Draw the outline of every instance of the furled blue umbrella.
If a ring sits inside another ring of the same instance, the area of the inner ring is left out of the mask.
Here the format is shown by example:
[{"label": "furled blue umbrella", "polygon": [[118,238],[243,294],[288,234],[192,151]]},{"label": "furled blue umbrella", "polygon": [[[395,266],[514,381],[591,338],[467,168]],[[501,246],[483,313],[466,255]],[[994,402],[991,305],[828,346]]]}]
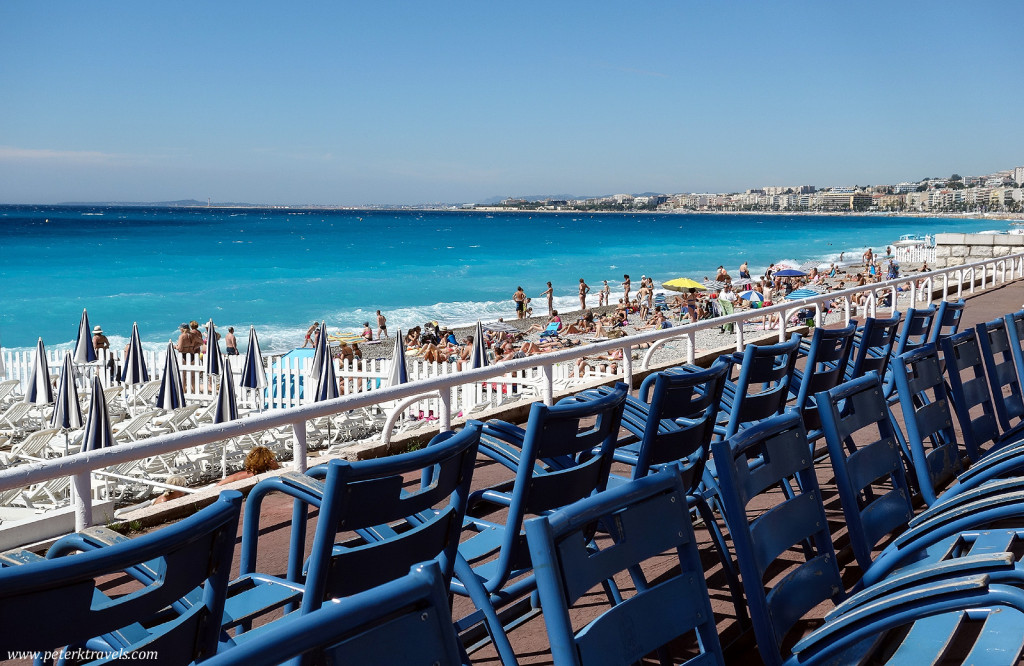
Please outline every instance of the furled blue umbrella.
[{"label": "furled blue umbrella", "polygon": [[[223,363],[223,359],[218,359],[221,361],[222,369],[213,420],[215,424],[228,422],[237,419],[238,415],[233,376],[229,363]],[[222,478],[227,476],[227,441],[222,448]],[[212,347],[209,353],[220,355],[219,347]]]},{"label": "furled blue umbrella", "polygon": [[29,379],[28,384],[24,397],[24,402],[40,405],[46,405],[54,402],[53,390],[50,381],[50,374],[43,341],[41,337],[38,339],[32,373]]},{"label": "furled blue umbrella", "polygon": [[150,381],[149,372],[145,362],[141,341],[136,321],[133,325],[133,328],[127,351],[123,363],[120,379],[121,383],[133,386]]},{"label": "furled blue umbrella", "polygon": [[92,343],[92,330],[90,327],[87,310],[83,309],[73,354],[74,363],[83,364],[94,362],[98,359]]},{"label": "furled blue umbrella", "polygon": [[333,359],[327,356],[321,366],[320,374],[317,379],[316,388],[314,395],[314,401],[319,402],[339,397],[338,382],[333,363]]},{"label": "furled blue umbrella", "polygon": [[404,339],[400,328],[396,335],[394,349],[392,355],[388,386],[396,386],[408,382],[408,377],[405,356]]},{"label": "furled blue umbrella", "polygon": [[221,357],[217,335],[212,318],[207,325],[207,347],[204,359],[204,366],[205,372],[209,375],[216,376],[221,374],[222,370],[223,360]]},{"label": "furled blue umbrella", "polygon": [[156,407],[165,410],[174,410],[185,406],[186,400],[182,382],[182,376],[176,353],[172,343],[168,342],[163,372],[159,389],[156,399]]},{"label": "furled blue umbrella", "polygon": [[61,430],[65,436],[65,456],[68,455],[70,430],[81,428],[83,424],[78,392],[75,379],[75,371],[71,352],[66,352],[59,376],[54,408],[50,422],[50,427]]},{"label": "furled blue umbrella", "polygon": [[754,290],[747,290],[738,294],[739,299],[746,300],[752,302],[764,302],[764,297],[762,293]]},{"label": "furled blue umbrella", "polygon": [[97,450],[111,446],[115,443],[108,409],[104,395],[103,387],[98,377],[94,376],[92,380],[91,402],[85,425],[85,429],[82,450],[87,451]]},{"label": "furled blue umbrella", "polygon": [[317,380],[321,374],[325,359],[329,358],[329,343],[327,336],[326,321],[321,323],[317,337],[317,341],[314,349],[312,363],[309,375],[312,379]]},{"label": "furled blue umbrella", "polygon": [[[254,327],[250,326],[247,352],[244,360],[240,385],[252,391],[261,391],[268,386],[266,372],[258,339]],[[261,411],[263,406],[263,399],[259,399],[258,404]]]},{"label": "furled blue umbrella", "polygon": [[484,341],[483,328],[481,323],[478,319],[476,326],[472,351],[470,357],[471,363],[470,368],[475,369],[484,367],[488,365],[486,346]]},{"label": "furled blue umbrella", "polygon": [[71,352],[66,352],[59,376],[54,408],[50,421],[50,427],[65,431],[82,427],[83,421],[75,379],[75,372]]},{"label": "furled blue umbrella", "polygon": [[803,288],[795,290],[786,296],[786,300],[797,300],[819,296],[820,293],[812,289],[806,288]]},{"label": "furled blue umbrella", "polygon": [[[229,364],[224,363],[222,366],[222,371],[216,399],[216,408],[214,414],[214,423],[222,423],[238,419],[238,415],[233,377]],[[213,352],[219,355],[219,349],[214,349]]]},{"label": "furled blue umbrella", "polygon": [[808,274],[798,269],[785,268],[787,269],[776,270],[773,274],[774,277],[802,277]]}]

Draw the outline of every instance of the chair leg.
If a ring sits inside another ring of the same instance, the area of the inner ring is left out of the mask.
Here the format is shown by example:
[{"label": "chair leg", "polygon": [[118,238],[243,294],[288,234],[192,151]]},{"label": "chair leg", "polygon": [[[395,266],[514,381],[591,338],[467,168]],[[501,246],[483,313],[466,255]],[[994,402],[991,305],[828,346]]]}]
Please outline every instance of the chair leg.
[{"label": "chair leg", "polygon": [[502,662],[506,666],[513,666],[518,664],[515,654],[498,616],[490,600],[490,596],[468,562],[461,555],[457,555],[454,565],[454,573],[465,588],[471,600],[482,616],[482,621],[489,635]]},{"label": "chair leg", "polygon": [[702,496],[692,495],[688,499],[692,507],[696,509],[706,526],[723,567],[732,600],[737,613],[737,619],[743,627],[749,626],[749,616],[747,610],[743,591],[736,568],[723,535],[710,506]]}]

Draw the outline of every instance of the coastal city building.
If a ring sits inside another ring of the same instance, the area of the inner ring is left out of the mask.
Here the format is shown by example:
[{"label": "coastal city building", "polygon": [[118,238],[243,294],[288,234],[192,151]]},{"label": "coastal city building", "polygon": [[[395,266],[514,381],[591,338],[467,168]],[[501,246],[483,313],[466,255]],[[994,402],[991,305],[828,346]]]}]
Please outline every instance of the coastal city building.
[{"label": "coastal city building", "polygon": [[740,193],[709,192],[661,194],[645,193],[638,195],[624,193],[583,199],[537,198],[511,197],[504,199],[497,205],[480,206],[462,204],[460,208],[507,210],[583,210],[687,212],[692,211],[775,211],[926,212],[930,213],[943,212],[974,213],[1001,212],[1024,213],[1024,165],[1013,168],[988,174],[924,178],[920,180],[868,186],[846,185],[819,186],[809,185],[773,185],[748,189]]}]

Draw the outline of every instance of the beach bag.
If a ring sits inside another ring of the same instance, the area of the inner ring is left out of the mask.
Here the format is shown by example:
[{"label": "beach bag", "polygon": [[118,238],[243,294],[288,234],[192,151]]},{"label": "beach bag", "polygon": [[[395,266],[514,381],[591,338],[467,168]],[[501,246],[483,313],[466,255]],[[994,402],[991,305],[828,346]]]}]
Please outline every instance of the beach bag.
[{"label": "beach bag", "polygon": [[625,337],[626,333],[621,330],[616,329],[607,332],[606,337],[611,338],[618,338]]}]

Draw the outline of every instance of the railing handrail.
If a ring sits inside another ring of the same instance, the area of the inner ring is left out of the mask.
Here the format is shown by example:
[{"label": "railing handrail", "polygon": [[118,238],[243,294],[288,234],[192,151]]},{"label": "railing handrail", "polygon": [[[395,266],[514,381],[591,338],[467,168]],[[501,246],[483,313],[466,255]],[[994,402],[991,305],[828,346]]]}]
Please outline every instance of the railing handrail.
[{"label": "railing handrail", "polygon": [[[495,379],[515,371],[540,368],[547,380],[546,401],[551,401],[551,368],[556,364],[623,348],[623,364],[627,380],[631,382],[631,347],[671,338],[689,338],[692,352],[692,335],[700,330],[774,314],[780,314],[779,337],[785,336],[787,313],[831,300],[844,299],[848,304],[851,297],[863,292],[876,293],[896,289],[900,284],[913,283],[921,279],[946,278],[943,290],[946,297],[949,275],[960,274],[959,290],[963,288],[964,273],[971,273],[971,290],[980,268],[983,285],[991,268],[993,285],[997,284],[996,273],[1001,270],[1001,281],[1005,283],[1008,262],[1011,281],[1024,276],[1024,252],[907,276],[887,281],[734,313],[730,315],[669,328],[636,333],[622,338],[601,341],[490,365],[486,367],[430,377],[402,385],[347,395],[327,401],[250,415],[232,422],[150,437],[131,443],[23,465],[0,470],[0,490],[24,486],[64,476],[89,474],[97,469],[290,425],[296,428],[296,437],[301,439],[303,459],[294,461],[299,469],[305,469],[305,421],[436,391],[441,395],[446,410],[451,405],[443,398],[455,387]],[[444,428],[450,426],[450,413],[441,413],[440,425]],[[738,346],[742,346],[742,324],[737,333]],[[89,503],[89,498],[80,496],[78,501]],[[891,308],[897,305],[894,297]]]}]

